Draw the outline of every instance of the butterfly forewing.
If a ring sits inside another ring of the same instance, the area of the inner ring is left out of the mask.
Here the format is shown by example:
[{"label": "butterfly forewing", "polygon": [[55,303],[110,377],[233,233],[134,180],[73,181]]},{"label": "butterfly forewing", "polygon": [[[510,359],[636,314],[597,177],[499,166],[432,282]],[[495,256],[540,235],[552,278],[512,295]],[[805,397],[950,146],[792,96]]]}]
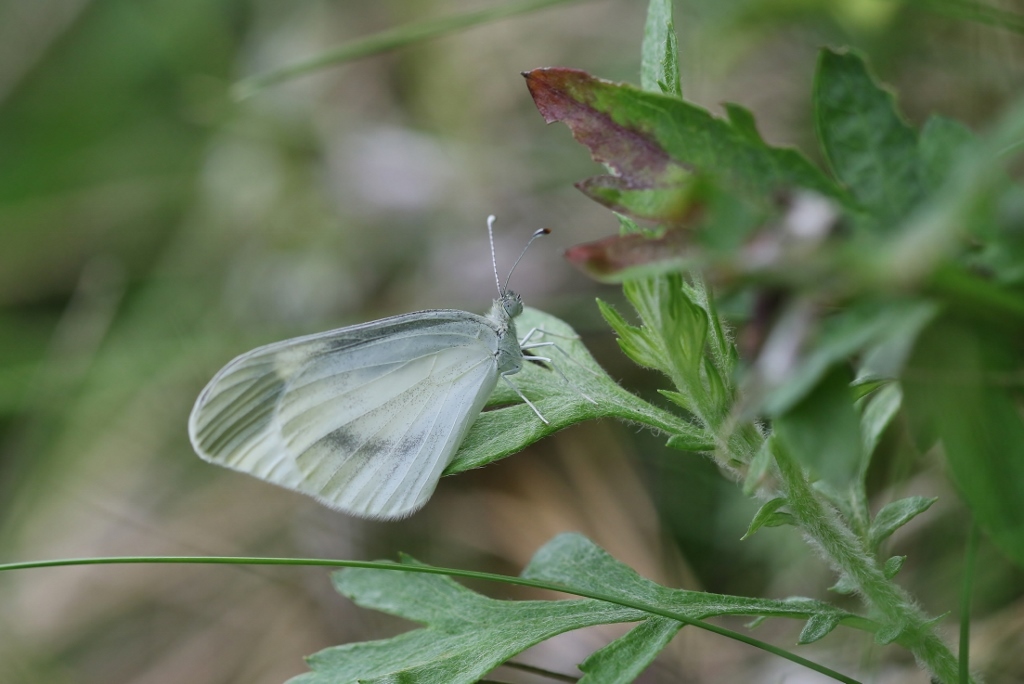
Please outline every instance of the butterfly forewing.
[{"label": "butterfly forewing", "polygon": [[502,331],[488,318],[452,309],[415,313],[269,345],[240,356],[218,373],[199,397],[190,420],[190,432],[195,449],[208,460],[311,495],[340,510],[366,517],[393,518],[407,515],[424,504],[495,385],[499,371],[496,356]]}]

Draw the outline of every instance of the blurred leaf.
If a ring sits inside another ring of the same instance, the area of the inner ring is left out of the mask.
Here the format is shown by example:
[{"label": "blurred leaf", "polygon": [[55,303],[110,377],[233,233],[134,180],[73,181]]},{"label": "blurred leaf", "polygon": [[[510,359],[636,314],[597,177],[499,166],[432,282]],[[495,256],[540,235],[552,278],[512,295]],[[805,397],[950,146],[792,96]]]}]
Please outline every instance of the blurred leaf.
[{"label": "blurred leaf", "polygon": [[832,169],[857,200],[870,214],[877,229],[890,230],[923,196],[923,188],[918,160],[916,132],[899,116],[892,94],[882,89],[868,72],[863,60],[854,53],[839,53],[826,49],[820,53],[814,91],[815,120],[820,140]]},{"label": "blurred leaf", "polygon": [[609,377],[591,356],[570,326],[558,319],[528,306],[516,320],[517,330],[524,334],[535,327],[550,334],[535,337],[536,341],[554,342],[558,347],[541,348],[552,361],[550,365],[557,368],[564,375],[533,362],[525,363],[522,370],[509,378],[537,407],[548,423],[541,422],[533,411],[504,383],[498,384],[487,405],[503,407],[483,412],[473,424],[454,459],[444,473],[451,474],[482,466],[517,452],[557,430],[582,421],[606,417],[612,417],[649,426],[697,443],[705,443],[709,440],[702,430],[673,414],[650,405],[622,388]]},{"label": "blurred leaf", "polygon": [[658,92],[679,98],[683,97],[680,82],[678,47],[675,28],[673,20],[671,0],[650,0],[648,8],[641,51],[641,87],[648,92]]},{"label": "blurred leaf", "polygon": [[938,115],[931,115],[920,132],[918,143],[923,179],[930,193],[939,190],[949,177],[954,168],[958,157],[963,154],[966,148],[975,141],[973,133],[960,122]]},{"label": "blurred leaf", "polygon": [[232,89],[236,97],[240,99],[249,97],[272,85],[310,74],[325,68],[414,44],[476,26],[570,2],[577,0],[523,0],[519,2],[509,2],[482,10],[402,25],[351,42],[308,59],[277,69],[249,77],[235,84]]},{"label": "blurred leaf", "polygon": [[936,308],[929,302],[891,298],[883,300],[865,298],[825,319],[796,367],[777,388],[772,389],[764,401],[764,411],[770,415],[778,415],[803,398],[835,364],[846,361],[862,350],[886,343],[912,344],[913,337],[921,326],[934,315]]},{"label": "blurred leaf", "polygon": [[[569,247],[563,254],[567,261],[598,281],[618,283],[641,278],[704,269],[717,258],[726,262],[725,272],[736,270],[737,251],[752,231],[769,222],[778,209],[747,200],[705,176],[694,176],[674,188],[660,189],[629,189],[622,192],[605,187],[595,194],[594,185],[615,177],[601,176],[577,183],[577,187],[600,203],[634,218],[664,222],[669,226],[658,235],[631,232]],[[626,183],[621,179],[613,182],[616,188]]]},{"label": "blurred leaf", "polygon": [[722,106],[725,108],[729,121],[737,132],[743,135],[752,142],[760,144],[764,144],[761,136],[757,129],[755,119],[753,115],[749,110],[742,106],[734,103],[727,103]]},{"label": "blurred leaf", "polygon": [[928,509],[938,499],[918,496],[914,496],[891,502],[880,510],[872,522],[869,532],[870,546],[876,550],[880,544],[898,529],[915,517]]},{"label": "blurred leaf", "polygon": [[898,413],[902,402],[902,391],[897,383],[889,383],[880,389],[866,401],[861,416],[862,451],[863,457],[860,467],[860,481],[864,483],[871,457],[879,442],[883,433]]},{"label": "blurred leaf", "polygon": [[904,404],[914,433],[923,446],[939,438],[949,465],[949,472],[980,526],[1000,549],[1018,564],[1024,565],[1024,423],[1021,412],[1020,374],[1022,358],[1020,340],[1016,335],[971,322],[942,319],[923,333],[908,364],[904,379]]},{"label": "blurred leaf", "polygon": [[581,191],[595,201],[614,211],[625,214],[635,219],[681,223],[691,212],[691,193],[689,183],[681,182],[673,187],[661,188],[634,188],[629,181],[616,176],[606,176],[589,178],[576,184]]},{"label": "blurred leaf", "polygon": [[672,97],[643,91],[632,86],[600,80],[582,71],[562,68],[535,69],[526,73],[527,83],[536,105],[547,122],[562,121],[569,126],[575,139],[589,148],[594,159],[609,166],[627,183],[636,188],[661,188],[678,186],[686,181],[691,170],[720,176],[731,190],[749,198],[767,198],[777,190],[800,187],[814,190],[824,195],[842,200],[843,193],[794,149],[775,148],[753,141],[746,133],[735,130],[729,122],[712,116],[705,110]]},{"label": "blurred leaf", "polygon": [[[879,248],[871,262],[877,278],[903,289],[922,282],[927,283],[937,293],[952,300],[967,311],[980,312],[988,310],[993,317],[1013,317],[1019,322],[1024,315],[1024,299],[1006,292],[994,291],[992,286],[971,275],[964,275],[949,264],[950,257],[962,254],[965,237],[990,236],[1000,233],[995,225],[998,201],[1008,193],[1007,164],[1015,158],[1011,153],[1017,150],[1024,135],[1024,99],[1002,116],[988,134],[979,138],[976,144],[963,145],[949,167],[947,180],[930,199],[910,215],[897,234]],[[939,274],[934,283],[927,281]]]},{"label": "blurred leaf", "polygon": [[755,492],[767,475],[770,469],[772,462],[772,456],[769,438],[765,440],[749,464],[747,472],[743,484],[743,493],[748,496]]},{"label": "blurred leaf", "polygon": [[853,397],[849,385],[849,372],[836,365],[810,393],[788,411],[773,420],[773,430],[787,445],[791,453],[813,474],[838,489],[844,489],[857,480],[861,462],[862,442],[859,419],[853,407]]},{"label": "blurred leaf", "polygon": [[666,618],[654,616],[646,619],[625,635],[605,646],[592,654],[577,667],[586,674],[579,680],[579,684],[617,684],[634,681],[643,672],[683,626],[683,624]]}]

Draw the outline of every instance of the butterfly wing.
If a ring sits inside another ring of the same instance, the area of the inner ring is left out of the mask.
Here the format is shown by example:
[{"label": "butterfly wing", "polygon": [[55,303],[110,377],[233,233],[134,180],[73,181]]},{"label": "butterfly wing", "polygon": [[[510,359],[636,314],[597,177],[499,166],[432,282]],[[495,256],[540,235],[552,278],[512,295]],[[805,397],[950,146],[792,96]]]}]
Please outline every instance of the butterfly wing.
[{"label": "butterfly wing", "polygon": [[499,329],[489,319],[462,311],[438,310],[414,313],[286,341],[258,348],[233,360],[214,377],[198,398],[189,421],[190,438],[198,454],[207,460],[310,495],[333,508],[364,517],[386,519],[407,516],[425,503],[498,380],[496,354],[500,341]]}]

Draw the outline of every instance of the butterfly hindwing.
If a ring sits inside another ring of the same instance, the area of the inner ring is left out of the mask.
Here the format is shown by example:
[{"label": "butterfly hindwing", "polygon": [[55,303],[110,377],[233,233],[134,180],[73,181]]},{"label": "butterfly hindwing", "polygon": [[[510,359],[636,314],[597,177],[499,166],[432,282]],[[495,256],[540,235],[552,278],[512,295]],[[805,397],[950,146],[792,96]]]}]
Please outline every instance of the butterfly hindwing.
[{"label": "butterfly hindwing", "polygon": [[439,310],[415,313],[269,345],[238,357],[217,374],[200,396],[190,420],[190,434],[197,451],[208,460],[314,496],[334,508],[365,517],[392,518],[407,516],[425,503],[498,379],[496,356],[500,332],[489,319],[462,311]]}]

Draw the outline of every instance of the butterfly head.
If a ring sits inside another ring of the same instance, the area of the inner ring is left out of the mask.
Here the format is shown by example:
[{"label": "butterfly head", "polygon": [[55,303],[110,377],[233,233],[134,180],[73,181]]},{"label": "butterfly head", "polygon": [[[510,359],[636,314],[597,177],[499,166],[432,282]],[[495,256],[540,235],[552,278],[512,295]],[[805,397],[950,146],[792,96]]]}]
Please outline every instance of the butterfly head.
[{"label": "butterfly head", "polygon": [[513,291],[509,290],[503,294],[498,302],[503,310],[510,318],[514,318],[521,314],[523,310],[523,305],[521,296]]}]

